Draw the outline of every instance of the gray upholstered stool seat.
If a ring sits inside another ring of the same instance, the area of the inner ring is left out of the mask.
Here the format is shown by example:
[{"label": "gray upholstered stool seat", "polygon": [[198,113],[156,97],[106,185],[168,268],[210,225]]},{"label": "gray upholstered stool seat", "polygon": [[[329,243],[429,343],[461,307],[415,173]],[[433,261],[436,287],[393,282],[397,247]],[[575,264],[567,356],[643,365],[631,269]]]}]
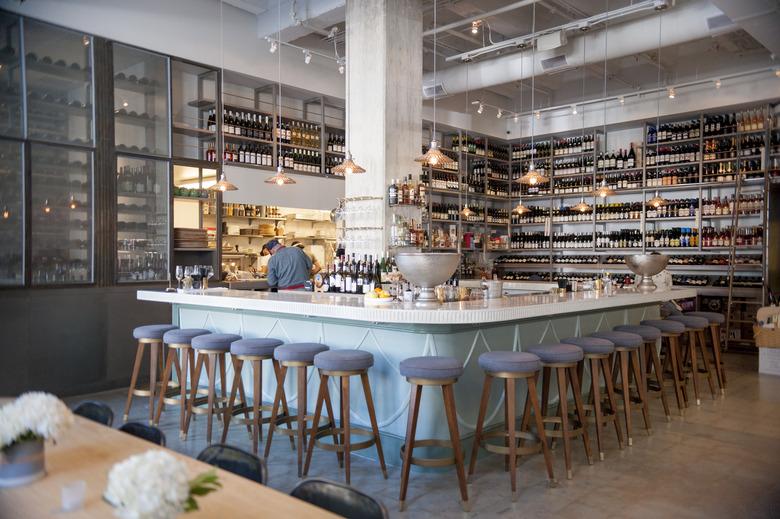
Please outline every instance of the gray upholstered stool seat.
[{"label": "gray upholstered stool seat", "polygon": [[274,351],[274,358],[279,361],[284,362],[306,362],[313,363],[314,357],[321,352],[326,351],[330,348],[324,344],[316,343],[289,343],[278,347]]},{"label": "gray upholstered stool seat", "polygon": [[639,324],[646,326],[651,326],[660,330],[662,333],[675,334],[683,333],[685,330],[685,325],[677,321],[665,319],[659,319],[657,320],[644,320]]},{"label": "gray upholstered stool seat", "polygon": [[213,334],[201,335],[195,337],[190,341],[194,350],[218,350],[226,353],[230,351],[230,345],[234,342],[242,338],[238,335],[234,334],[214,333]]},{"label": "gray upholstered stool seat", "polygon": [[316,368],[326,371],[349,371],[364,370],[373,366],[374,362],[374,356],[369,352],[351,349],[344,349],[342,350],[330,350],[321,352],[315,355],[314,360],[314,364]]},{"label": "gray upholstered stool seat", "polygon": [[697,311],[692,311],[690,312],[685,312],[683,315],[687,316],[702,317],[707,319],[710,324],[721,324],[725,323],[725,316],[722,314],[717,312]]},{"label": "gray upholstered stool seat", "polygon": [[422,356],[409,358],[402,360],[399,367],[401,375],[408,378],[443,379],[459,378],[463,372],[463,364],[455,358],[443,356]]},{"label": "gray upholstered stool seat", "polygon": [[609,340],[596,337],[589,337],[571,337],[563,339],[562,343],[575,345],[581,348],[585,354],[610,354],[614,352],[615,345]]},{"label": "gray upholstered stool seat", "polygon": [[637,334],[642,337],[643,341],[648,342],[655,341],[661,337],[661,331],[659,328],[647,325],[620,325],[614,327],[613,330]]},{"label": "gray upholstered stool seat", "polygon": [[609,341],[613,342],[616,348],[639,348],[643,342],[642,336],[633,333],[620,331],[601,331],[590,334],[591,337],[596,337],[609,340]]},{"label": "gray upholstered stool seat", "polygon": [[134,338],[139,340],[143,339],[162,340],[164,334],[170,330],[177,329],[177,326],[168,324],[155,324],[153,325],[145,325],[134,328],[133,333]]},{"label": "gray upholstered stool seat", "polygon": [[538,356],[543,363],[572,363],[581,361],[584,357],[583,349],[578,346],[571,344],[549,344],[545,345],[535,345],[528,348],[528,352],[532,353]]},{"label": "gray upholstered stool seat", "polygon": [[483,370],[490,372],[509,372],[516,373],[535,372],[539,370],[541,366],[539,357],[534,354],[526,352],[506,351],[493,351],[484,353],[479,356],[478,363]]},{"label": "gray upholstered stool seat", "polygon": [[210,330],[194,328],[187,328],[183,329],[175,329],[165,332],[163,336],[163,342],[167,344],[190,344],[193,338],[199,336],[211,333]]},{"label": "gray upholstered stool seat", "polygon": [[687,330],[700,329],[704,329],[709,326],[709,322],[706,318],[686,315],[671,315],[666,318],[669,320],[679,322],[685,325]]},{"label": "gray upholstered stool seat", "polygon": [[234,341],[230,346],[230,353],[233,355],[260,356],[268,356],[273,355],[275,349],[283,344],[282,340],[271,338],[244,338]]}]

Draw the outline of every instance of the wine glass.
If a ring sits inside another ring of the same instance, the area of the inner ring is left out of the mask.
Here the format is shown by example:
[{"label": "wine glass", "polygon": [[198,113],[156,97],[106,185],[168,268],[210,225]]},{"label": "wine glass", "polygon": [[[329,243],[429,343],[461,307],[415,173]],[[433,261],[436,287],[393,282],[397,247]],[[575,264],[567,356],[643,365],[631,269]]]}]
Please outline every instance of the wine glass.
[{"label": "wine glass", "polygon": [[208,281],[207,272],[208,274],[208,267],[205,265],[198,265],[199,276],[201,280],[201,292],[205,291],[207,287]]},{"label": "wine glass", "polygon": [[214,276],[214,269],[212,265],[208,265],[207,267],[206,274],[206,284],[208,285],[209,280]]},{"label": "wine glass", "polygon": [[181,265],[177,265],[175,271],[175,276],[178,282],[177,287],[177,289],[181,289],[181,283],[184,276],[184,269]]},{"label": "wine glass", "polygon": [[[191,283],[193,271],[191,266],[185,266],[184,269],[184,278],[185,280],[189,278],[190,280],[190,288],[192,288],[192,284]],[[185,281],[185,289],[187,285]]]}]

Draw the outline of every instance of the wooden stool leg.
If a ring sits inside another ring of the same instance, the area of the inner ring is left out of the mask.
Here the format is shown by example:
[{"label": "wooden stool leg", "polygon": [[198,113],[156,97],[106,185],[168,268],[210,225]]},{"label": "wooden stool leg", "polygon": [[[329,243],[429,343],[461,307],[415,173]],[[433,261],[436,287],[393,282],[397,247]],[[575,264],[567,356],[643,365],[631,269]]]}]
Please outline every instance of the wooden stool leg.
[{"label": "wooden stool leg", "polygon": [[226,354],[222,353],[217,355],[218,360],[219,364],[220,378],[220,394],[222,399],[224,403],[222,404],[223,408],[226,404],[228,396],[226,386]]},{"label": "wooden stool leg", "polygon": [[652,428],[649,413],[649,408],[645,384],[646,380],[641,366],[639,350],[635,349],[631,353],[634,377],[641,404],[641,408],[645,425],[645,428],[648,434],[652,434]]},{"label": "wooden stool leg", "polygon": [[688,351],[691,361],[691,375],[693,380],[694,394],[697,406],[701,405],[700,392],[699,394],[698,365],[698,358],[696,346],[696,331],[689,331],[689,338]]},{"label": "wooden stool leg", "polygon": [[[549,398],[550,380],[552,373],[551,368],[543,367],[542,370],[542,398],[541,400],[542,416],[545,417],[547,416],[549,404]],[[550,442],[551,446],[553,440],[551,437]]]},{"label": "wooden stool leg", "polygon": [[663,382],[663,371],[658,353],[654,345],[648,345],[648,349],[650,353],[650,363],[648,363],[648,368],[655,372],[655,378],[659,388],[662,403],[667,421],[671,421],[669,405]]},{"label": "wooden stool leg", "polygon": [[[530,397],[526,396],[521,424],[520,431],[523,432],[528,432],[530,428],[531,412],[531,404]],[[519,444],[521,446],[525,446],[526,439],[521,438]],[[530,379],[526,379],[527,383]]]},{"label": "wooden stool leg", "polygon": [[149,420],[148,418],[149,425],[153,425],[154,421],[155,403],[155,392],[157,380],[158,360],[160,349],[160,343],[154,342],[150,344],[151,350],[150,361],[149,402]]},{"label": "wooden stool leg", "polygon": [[[269,455],[272,441],[273,433],[276,427],[277,418],[281,399],[284,392],[283,387],[286,378],[287,370],[287,366],[280,366],[278,375],[277,376],[277,386],[274,399],[272,406],[272,412],[269,425],[268,435],[264,451],[264,458],[267,459]],[[278,361],[274,360],[275,364]]]},{"label": "wooden stool leg", "polygon": [[384,479],[387,479],[387,471],[378,427],[372,394],[369,382],[368,374],[364,372],[360,375],[369,416],[373,434],[374,434],[377,453]]},{"label": "wooden stool leg", "polygon": [[258,444],[262,439],[262,426],[263,422],[262,417],[262,360],[252,360],[253,380],[253,396],[252,411],[253,421],[252,430],[253,454],[257,455],[258,448]]},{"label": "wooden stool leg", "polygon": [[409,476],[413,451],[422,389],[422,385],[411,384],[409,410],[407,421],[407,427],[403,455],[403,461],[400,485],[399,504],[400,511],[404,510],[409,478]]},{"label": "wooden stool leg", "polygon": [[[320,384],[317,397],[313,422],[314,424],[319,423],[321,415],[324,398],[324,394],[327,390],[327,385],[328,375],[320,374]],[[310,436],[306,451],[306,456],[303,471],[303,475],[307,477],[317,432],[317,427],[311,427]]]},{"label": "wooden stool leg", "polygon": [[[285,417],[289,419],[290,415],[283,384],[284,377],[280,363],[276,359],[272,359],[272,365],[278,385],[280,380],[282,380],[281,391],[281,400],[282,410]],[[292,451],[295,449],[294,439],[290,434],[289,439]],[[293,430],[290,421],[288,420],[286,425],[287,425],[288,430]],[[275,424],[275,420],[270,423]],[[285,368],[284,374],[286,374],[286,370]]]},{"label": "wooden stool leg", "polygon": [[726,373],[724,364],[722,361],[720,337],[720,329],[718,324],[712,324],[710,327],[714,356],[717,365],[717,369],[721,391],[723,393],[725,393],[727,383],[726,378]]},{"label": "wooden stool leg", "polygon": [[[250,421],[249,412],[249,406],[244,385],[243,376],[239,379],[238,392],[245,421],[245,424],[248,436],[251,442],[253,437],[252,426]],[[243,367],[243,361],[242,364]]]},{"label": "wooden stool leg", "polygon": [[306,425],[307,395],[306,393],[307,389],[306,370],[306,366],[298,366],[296,369],[297,374],[298,398],[297,421],[297,468],[298,478],[302,477],[303,452],[305,448],[305,438],[304,440]]},{"label": "wooden stool leg", "polygon": [[633,445],[632,433],[630,393],[629,366],[629,352],[622,350],[619,353],[621,386],[624,404],[624,414],[626,429],[627,442],[629,446]]},{"label": "wooden stool leg", "polygon": [[241,381],[243,364],[243,360],[236,358],[232,358],[232,362],[234,371],[234,378],[226,410],[225,410],[223,418],[223,430],[221,438],[221,443],[226,443],[230,422],[232,418],[236,394]]},{"label": "wooden stool leg", "polygon": [[[507,395],[508,393],[508,379],[504,379],[504,434],[505,432],[504,441],[504,445],[508,450],[509,446],[509,438],[508,434],[509,430],[509,408]],[[510,470],[509,454],[504,456],[504,471],[507,472]]]},{"label": "wooden stool leg", "polygon": [[704,331],[702,330],[696,332],[697,337],[703,363],[711,393],[712,398],[715,399],[717,394],[713,378],[711,365],[710,365],[708,352],[706,350],[706,345]]},{"label": "wooden stool leg", "polygon": [[[186,410],[188,404],[187,399],[187,386],[188,362],[193,349],[187,348],[181,351],[181,363],[182,363],[180,372],[182,375],[179,380],[180,388],[180,429],[179,433],[180,439],[183,439]],[[190,384],[194,384],[194,380],[192,376],[190,376]]]},{"label": "wooden stool leg", "polygon": [[472,447],[468,472],[469,477],[474,474],[479,446],[482,439],[482,434],[484,425],[483,423],[485,416],[490,394],[490,390],[493,378],[490,374],[486,373],[485,376],[478,414],[476,425],[476,429]]},{"label": "wooden stool leg", "polygon": [[342,409],[342,415],[344,419],[342,426],[344,430],[344,459],[346,482],[349,485],[351,481],[351,449],[350,402],[350,376],[340,376],[343,398],[341,403]]},{"label": "wooden stool leg", "polygon": [[207,372],[208,380],[208,394],[207,417],[207,445],[212,444],[212,421],[214,410],[216,391],[215,386],[216,380],[216,370],[218,361],[216,354],[208,353],[208,360]]},{"label": "wooden stool leg", "polygon": [[135,360],[131,377],[130,385],[123,416],[123,421],[127,421],[133,398],[141,365],[143,361],[143,356],[145,344],[140,342],[139,341],[137,349]]},{"label": "wooden stool leg", "polygon": [[464,468],[463,457],[463,453],[461,448],[457,420],[456,409],[454,397],[453,384],[447,384],[442,387],[445,408],[455,462],[462,504],[465,511],[469,511],[467,485]]},{"label": "wooden stool leg", "polygon": [[603,414],[601,404],[599,359],[590,358],[591,378],[591,393],[594,408],[597,443],[600,461],[603,461],[605,457],[602,441],[602,432]]},{"label": "wooden stool leg", "polygon": [[205,354],[200,354],[199,352],[191,383],[191,395],[187,402],[187,411],[184,429],[181,439],[186,440],[189,428],[190,422],[193,416],[193,409],[198,387],[197,382],[200,378],[205,358]]},{"label": "wooden stool leg", "polygon": [[[327,387],[324,396],[324,400],[329,419],[329,426],[334,430],[336,426],[335,416],[328,388]],[[340,468],[344,468],[344,453],[338,450],[336,452],[338,463]],[[340,435],[334,431],[332,436],[333,436],[334,445],[341,445]],[[341,407],[340,409],[340,417],[341,415]]]},{"label": "wooden stool leg", "polygon": [[158,398],[156,410],[153,422],[153,425],[157,426],[159,422],[164,405],[164,400],[166,396],[168,385],[172,374],[174,361],[176,356],[176,350],[169,347],[165,360],[162,373],[160,394]]},{"label": "wooden stool leg", "polygon": [[572,479],[571,450],[571,443],[569,435],[568,406],[568,388],[566,372],[566,368],[556,368],[556,375],[559,393],[559,402],[558,406],[560,410],[561,430],[564,447],[564,456],[567,475],[567,479]]},{"label": "wooden stool leg", "polygon": [[507,390],[506,397],[508,412],[508,421],[507,426],[508,430],[509,450],[509,465],[511,492],[512,501],[515,502],[517,499],[517,476],[516,472],[517,456],[516,452],[517,446],[517,441],[515,433],[516,410],[515,406],[516,404],[515,381],[514,377],[506,379],[507,385]]},{"label": "wooden stool leg", "polygon": [[618,406],[613,384],[612,371],[608,357],[600,360],[606,388],[608,401],[610,406],[610,409],[614,416],[613,422],[614,424],[619,445],[619,449],[624,449],[624,443],[621,425],[620,424]]},{"label": "wooden stool leg", "polygon": [[588,429],[581,392],[581,387],[576,367],[568,368],[572,391],[574,397],[575,407],[582,429],[582,438],[588,463],[593,465],[593,459],[590,446]]},{"label": "wooden stool leg", "polygon": [[682,371],[678,336],[672,336],[668,338],[671,361],[675,391],[679,412],[681,416],[683,416],[685,407],[687,407],[687,395],[683,386]]},{"label": "wooden stool leg", "polygon": [[547,444],[542,411],[538,400],[536,383],[538,379],[538,373],[532,378],[527,378],[528,390],[527,399],[530,399],[531,404],[535,418],[539,439],[542,449],[548,475],[548,483],[551,485],[555,483],[555,479],[553,470],[553,466],[551,454]]}]

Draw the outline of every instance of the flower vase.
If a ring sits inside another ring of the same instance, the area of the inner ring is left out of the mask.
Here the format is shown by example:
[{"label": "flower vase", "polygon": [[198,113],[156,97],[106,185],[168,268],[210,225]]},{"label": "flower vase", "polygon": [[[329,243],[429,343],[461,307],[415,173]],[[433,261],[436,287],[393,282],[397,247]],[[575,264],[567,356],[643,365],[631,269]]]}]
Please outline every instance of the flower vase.
[{"label": "flower vase", "polygon": [[42,478],[45,474],[44,439],[36,439],[18,442],[0,452],[0,488],[22,486]]}]

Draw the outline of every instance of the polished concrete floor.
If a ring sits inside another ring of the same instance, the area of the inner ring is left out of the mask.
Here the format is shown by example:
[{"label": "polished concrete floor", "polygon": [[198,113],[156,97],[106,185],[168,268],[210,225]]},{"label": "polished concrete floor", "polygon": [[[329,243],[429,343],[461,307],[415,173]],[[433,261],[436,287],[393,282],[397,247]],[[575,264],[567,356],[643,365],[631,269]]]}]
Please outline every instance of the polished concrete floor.
[{"label": "polished concrete floor", "polygon": [[[511,503],[508,473],[503,471],[503,459],[497,456],[481,457],[474,477],[469,486],[471,512],[467,514],[460,509],[454,471],[412,473],[406,512],[399,514],[397,504],[400,470],[397,465],[389,468],[389,479],[384,480],[376,462],[353,455],[351,484],[383,501],[393,517],[496,517],[627,518],[780,518],[780,377],[757,375],[757,356],[730,353],[726,358],[729,388],[726,396],[713,401],[707,393],[700,407],[690,408],[683,419],[674,414],[671,423],[666,422],[659,400],[652,401],[653,434],[648,436],[641,429],[641,414],[635,413],[634,445],[619,451],[613,434],[607,444],[605,461],[587,465],[581,440],[573,444],[574,478],[566,481],[561,447],[554,451],[557,487],[548,488],[542,456],[537,455],[521,460],[518,470],[518,500]],[[287,493],[297,484],[294,456],[285,437],[274,438],[268,465],[270,486]],[[182,443],[178,436],[178,410],[172,409],[163,414],[160,426],[167,433],[168,447],[194,457],[205,445],[205,419],[199,418],[193,424],[188,440]],[[332,453],[315,450],[310,476],[343,480]],[[68,399],[71,404],[86,398],[100,399],[112,405],[119,423],[126,392],[114,391]],[[235,423],[230,430],[227,442],[249,450],[251,446],[245,429]],[[137,399],[129,419],[144,421],[148,414],[145,399]],[[397,464],[397,453],[386,453],[386,457]],[[221,427],[215,426],[215,439],[219,439]],[[595,452],[595,436],[591,441]]]}]

